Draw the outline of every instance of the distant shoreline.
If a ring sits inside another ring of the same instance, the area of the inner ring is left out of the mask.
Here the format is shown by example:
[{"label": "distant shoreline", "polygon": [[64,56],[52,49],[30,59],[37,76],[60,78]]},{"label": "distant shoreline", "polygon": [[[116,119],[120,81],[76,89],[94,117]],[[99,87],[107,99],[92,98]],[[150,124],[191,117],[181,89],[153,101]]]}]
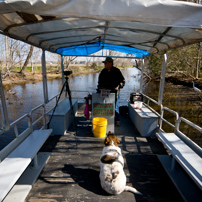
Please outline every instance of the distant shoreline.
[{"label": "distant shoreline", "polygon": [[[19,73],[14,73],[12,72],[8,78],[7,76],[4,80],[3,78],[3,85],[18,85],[26,83],[34,83],[42,81],[42,73],[40,72],[28,72],[26,71],[24,75],[24,76]],[[56,72],[47,72],[47,80],[62,79],[62,72],[60,71]],[[89,69],[86,71],[73,73],[70,77],[77,76],[84,74],[95,73],[100,71],[96,70],[89,70]]]},{"label": "distant shoreline", "polygon": [[[28,83],[32,83],[41,82],[42,80],[42,73],[39,71],[35,72],[25,71],[24,75],[19,74],[21,73],[16,72],[12,72],[8,78],[7,76],[4,80],[3,78],[3,85],[5,86],[14,85],[18,85]],[[194,86],[192,80],[198,88],[202,90],[202,78],[196,79],[189,76],[185,76],[184,74],[177,73],[171,74],[171,75],[167,73],[165,78],[166,82],[170,82],[174,84],[175,85],[182,85],[190,87]],[[62,72],[60,71],[47,71],[47,80],[62,79]],[[88,69],[82,69],[82,71],[74,72],[73,73],[73,74],[69,76],[72,77],[86,74],[95,73],[99,72],[101,70],[97,70],[86,68]],[[157,81],[159,80],[159,77],[152,77],[151,75],[152,80]]]},{"label": "distant shoreline", "polygon": [[[29,83],[34,83],[42,81],[42,72],[40,71],[35,71],[33,72],[25,70],[24,75],[23,75],[18,72],[11,72],[9,76],[4,79],[3,80],[3,85],[15,85]],[[72,70],[74,72],[69,76],[72,77],[87,74],[100,72],[104,67],[100,68],[94,69],[87,67],[80,66],[78,67],[71,68],[71,65],[68,69],[68,70]],[[52,70],[48,69],[46,75],[47,73],[47,80],[62,79],[62,74],[61,70]],[[128,68],[127,66],[126,68]]]}]

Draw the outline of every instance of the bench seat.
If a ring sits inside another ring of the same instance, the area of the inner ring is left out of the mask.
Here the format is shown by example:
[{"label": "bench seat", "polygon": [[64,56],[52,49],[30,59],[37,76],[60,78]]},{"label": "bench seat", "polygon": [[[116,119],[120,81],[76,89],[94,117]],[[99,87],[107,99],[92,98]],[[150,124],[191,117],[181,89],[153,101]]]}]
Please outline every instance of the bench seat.
[{"label": "bench seat", "polygon": [[52,131],[52,129],[47,129],[49,130],[36,130],[32,133],[16,148],[0,163],[0,201],[2,201],[17,181],[36,155],[44,143],[50,135]]},{"label": "bench seat", "polygon": [[144,105],[143,105],[141,109],[136,109],[134,108],[134,104],[129,103],[128,106],[128,110],[129,116],[131,120],[137,129],[141,136],[146,137],[150,137],[153,135],[157,128],[158,124],[158,116],[155,114],[148,108]]},{"label": "bench seat", "polygon": [[[53,135],[64,135],[64,134],[71,124],[73,122],[74,118],[74,117],[71,110],[70,103],[68,98],[65,98],[63,101],[58,104],[56,108],[50,123],[49,128],[52,128],[53,130]],[[75,115],[78,109],[78,104],[77,99],[72,99],[72,104]],[[50,119],[52,115],[53,111],[52,109],[48,114],[49,118]]]},{"label": "bench seat", "polygon": [[187,173],[201,190],[202,190],[202,158],[196,153],[188,146],[176,135],[173,133],[157,133],[156,135],[158,138],[164,145],[169,151],[172,155],[173,157],[181,166]]}]

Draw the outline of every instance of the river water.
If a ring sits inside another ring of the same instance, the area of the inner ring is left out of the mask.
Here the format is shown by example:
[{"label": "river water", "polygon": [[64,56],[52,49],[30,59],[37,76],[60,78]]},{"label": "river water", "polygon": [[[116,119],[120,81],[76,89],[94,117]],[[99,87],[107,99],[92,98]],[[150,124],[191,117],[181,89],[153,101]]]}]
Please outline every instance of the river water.
[{"label": "river water", "polygon": [[[29,113],[31,109],[43,103],[43,82],[37,82],[35,83],[27,83],[20,85],[14,85],[6,86],[6,91],[10,91],[11,93],[6,94],[7,104],[10,123],[17,119],[23,115]],[[165,85],[163,105],[176,111],[179,112],[180,116],[184,117],[202,127],[202,111],[201,106],[197,97],[193,92],[191,88],[181,86],[177,86],[166,83]],[[93,74],[87,74],[70,78],[69,79],[69,85],[72,92],[72,97],[80,97],[79,101],[84,101],[83,98],[89,93],[96,92],[97,85],[99,73],[95,73]],[[140,87],[140,71],[135,68],[127,68],[121,70],[126,80],[126,84],[121,92],[121,96],[120,105],[127,105],[127,101],[130,97],[130,93],[123,93],[128,92],[138,91]],[[54,80],[48,81],[48,93],[49,99],[59,93],[62,88],[62,79],[56,79]],[[145,94],[158,101],[159,82],[154,82],[154,81],[145,85],[143,91]],[[186,133],[190,135],[189,137],[199,144],[201,147],[201,133],[195,131],[191,128],[186,125],[181,124]],[[4,135],[0,135],[0,150],[9,142],[14,138],[13,131],[10,131]],[[24,130],[27,125],[27,120],[23,120],[18,126],[20,132]],[[169,120],[174,122],[174,120],[170,114],[165,114]],[[40,111],[36,112],[35,118],[39,117]],[[150,105],[155,107],[158,112],[159,108],[154,105]],[[85,91],[83,92],[75,92],[75,90]],[[168,126],[164,126],[165,128]]]}]

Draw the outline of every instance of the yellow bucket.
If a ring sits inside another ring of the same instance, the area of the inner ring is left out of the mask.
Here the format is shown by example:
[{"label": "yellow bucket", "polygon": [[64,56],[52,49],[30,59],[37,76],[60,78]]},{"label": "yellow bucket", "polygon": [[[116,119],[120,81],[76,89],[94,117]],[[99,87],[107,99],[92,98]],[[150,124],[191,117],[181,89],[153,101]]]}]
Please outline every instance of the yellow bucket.
[{"label": "yellow bucket", "polygon": [[95,137],[100,138],[104,138],[106,135],[107,123],[107,119],[102,117],[95,117],[97,118],[93,118],[93,133]]}]

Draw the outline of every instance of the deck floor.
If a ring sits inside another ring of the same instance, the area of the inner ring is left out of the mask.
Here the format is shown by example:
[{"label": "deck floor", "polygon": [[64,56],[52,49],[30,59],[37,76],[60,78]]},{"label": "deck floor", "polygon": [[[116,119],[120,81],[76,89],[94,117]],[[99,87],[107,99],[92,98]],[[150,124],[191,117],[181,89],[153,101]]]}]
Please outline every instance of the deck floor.
[{"label": "deck floor", "polygon": [[68,202],[78,202],[121,201],[127,202],[138,201],[149,201],[153,202],[164,201],[183,201],[176,189],[161,165],[156,155],[159,154],[167,154],[161,143],[155,138],[147,138],[141,137],[127,115],[121,115],[121,126],[115,128],[115,132],[121,142],[119,146],[122,150],[125,162],[124,170],[127,177],[127,185],[134,187],[144,195],[135,195],[129,192],[124,192],[119,195],[109,195],[100,187],[99,172],[99,159],[101,155],[104,144],[103,143],[103,139],[93,137],[91,130],[91,125],[83,116],[83,109],[77,116],[77,136],[75,137],[74,129],[72,125],[67,134],[62,136],[51,136],[40,150],[44,152],[51,152],[51,156],[33,187],[26,200],[28,202],[45,202],[43,201],[52,202]]}]

